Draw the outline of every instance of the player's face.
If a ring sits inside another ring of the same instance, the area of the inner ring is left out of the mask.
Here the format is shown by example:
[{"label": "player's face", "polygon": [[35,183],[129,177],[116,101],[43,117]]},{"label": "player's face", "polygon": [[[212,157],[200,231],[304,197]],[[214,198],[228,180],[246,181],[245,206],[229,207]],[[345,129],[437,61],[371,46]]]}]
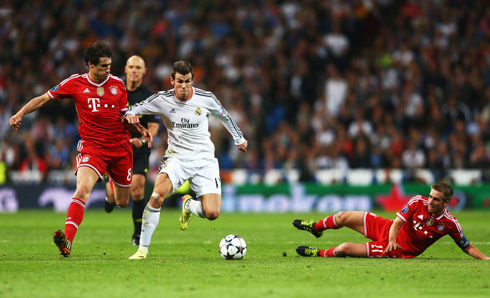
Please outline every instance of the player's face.
[{"label": "player's face", "polygon": [[175,93],[180,100],[186,100],[190,94],[191,88],[193,82],[192,78],[192,74],[190,73],[183,75],[177,72],[175,75],[175,81],[172,77],[171,79],[171,83],[174,87],[175,91]]},{"label": "player's face", "polygon": [[89,70],[90,78],[94,80],[96,83],[100,83],[107,79],[110,73],[111,63],[112,63],[112,59],[107,57],[101,57],[103,58],[99,58],[99,63],[96,65],[94,65],[89,62]]},{"label": "player's face", "polygon": [[144,61],[142,58],[136,56],[132,56],[134,57],[129,58],[126,65],[125,70],[125,72],[127,76],[127,81],[139,84],[141,83],[143,79],[143,75],[146,73],[146,69]]},{"label": "player's face", "polygon": [[436,215],[440,215],[441,214],[448,203],[447,201],[443,201],[443,193],[435,190],[431,189],[429,196],[428,205],[428,209],[429,213],[432,213]]}]

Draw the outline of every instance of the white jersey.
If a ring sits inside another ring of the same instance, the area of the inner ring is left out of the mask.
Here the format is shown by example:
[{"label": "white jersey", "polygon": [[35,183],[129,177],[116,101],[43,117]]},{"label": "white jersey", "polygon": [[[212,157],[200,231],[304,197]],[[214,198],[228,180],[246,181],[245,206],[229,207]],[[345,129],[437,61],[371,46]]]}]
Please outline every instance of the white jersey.
[{"label": "white jersey", "polygon": [[182,101],[177,98],[174,93],[174,89],[158,92],[140,103],[130,106],[126,114],[133,115],[159,115],[168,131],[168,146],[165,155],[169,157],[187,158],[191,159],[200,158],[214,158],[214,145],[210,139],[209,124],[208,119],[210,115],[214,116],[220,119],[222,123],[232,136],[236,145],[242,144],[245,140],[241,131],[213,93],[193,87],[191,96],[188,100]]}]

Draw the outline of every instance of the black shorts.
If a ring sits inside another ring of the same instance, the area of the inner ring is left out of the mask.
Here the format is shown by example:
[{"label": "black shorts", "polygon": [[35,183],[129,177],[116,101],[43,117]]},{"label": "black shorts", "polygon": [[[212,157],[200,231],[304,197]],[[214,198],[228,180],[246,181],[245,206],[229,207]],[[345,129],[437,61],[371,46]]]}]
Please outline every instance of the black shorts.
[{"label": "black shorts", "polygon": [[149,158],[151,151],[149,150],[142,150],[138,148],[133,148],[133,175],[136,174],[140,174],[146,177],[149,167]]}]

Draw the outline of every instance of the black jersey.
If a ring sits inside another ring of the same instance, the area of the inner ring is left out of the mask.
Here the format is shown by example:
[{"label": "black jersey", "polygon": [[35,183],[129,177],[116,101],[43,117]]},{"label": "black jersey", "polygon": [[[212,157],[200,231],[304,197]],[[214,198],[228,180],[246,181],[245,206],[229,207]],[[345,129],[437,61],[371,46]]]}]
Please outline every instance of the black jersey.
[{"label": "black jersey", "polygon": [[[128,91],[128,106],[136,104],[148,98],[153,94],[146,86],[142,84],[136,90],[132,91]],[[148,128],[148,123],[150,122],[159,123],[159,116],[151,115],[140,115],[139,118],[140,124],[146,128]],[[141,150],[148,153],[151,151],[145,144],[141,148],[137,148],[133,146],[133,156]],[[131,132],[131,138],[137,138],[141,137],[141,134],[137,132]]]}]

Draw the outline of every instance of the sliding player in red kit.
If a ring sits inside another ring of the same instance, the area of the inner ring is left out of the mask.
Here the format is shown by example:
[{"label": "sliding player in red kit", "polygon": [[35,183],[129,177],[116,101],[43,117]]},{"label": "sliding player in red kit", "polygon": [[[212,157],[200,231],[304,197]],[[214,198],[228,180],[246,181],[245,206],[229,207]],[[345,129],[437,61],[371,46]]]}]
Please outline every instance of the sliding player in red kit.
[{"label": "sliding player in red kit", "polygon": [[79,226],[83,219],[85,205],[95,184],[103,178],[104,173],[108,172],[113,179],[116,202],[120,207],[128,206],[132,176],[132,146],[129,141],[130,135],[127,129],[138,131],[149,140],[148,145],[151,146],[152,138],[150,133],[140,125],[129,125],[121,116],[127,111],[127,92],[122,80],[110,74],[113,53],[108,45],[103,42],[96,42],[86,49],[84,58],[89,68],[89,72],[81,75],[75,74],[66,79],[41,96],[33,98],[10,119],[10,125],[15,129],[19,129],[23,116],[38,109],[50,101],[70,98],[74,98],[79,122],[79,133],[81,137],[77,147],[78,152],[76,169],[77,181],[76,190],[72,201],[68,209],[65,224],[65,232],[58,230],[54,231],[53,239],[63,257],[70,257],[72,244]]},{"label": "sliding player in red kit", "polygon": [[446,208],[453,196],[453,189],[445,183],[435,183],[432,187],[428,198],[420,195],[413,197],[403,209],[396,214],[397,218],[393,220],[383,218],[372,213],[355,211],[341,212],[323,219],[318,222],[308,221],[297,219],[292,222],[297,229],[308,231],[318,238],[322,236],[324,230],[348,227],[362,234],[373,241],[365,243],[344,243],[329,249],[321,249],[305,246],[299,246],[296,250],[299,255],[304,256],[335,257],[367,257],[412,258],[418,256],[439,239],[448,234],[464,252],[477,259],[489,260],[490,259],[467,240],[459,223]]}]

